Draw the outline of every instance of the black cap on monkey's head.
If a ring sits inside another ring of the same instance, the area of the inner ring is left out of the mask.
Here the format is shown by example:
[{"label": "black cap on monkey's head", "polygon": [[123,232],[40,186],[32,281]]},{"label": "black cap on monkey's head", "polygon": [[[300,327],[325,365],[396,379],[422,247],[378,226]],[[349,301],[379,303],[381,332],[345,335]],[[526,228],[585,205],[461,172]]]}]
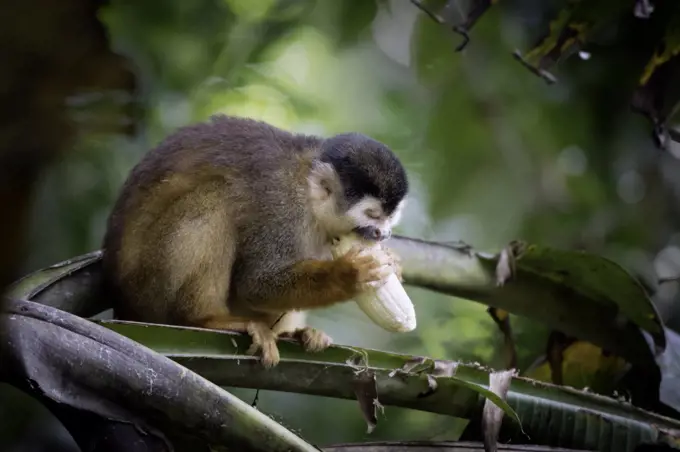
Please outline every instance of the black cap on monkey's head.
[{"label": "black cap on monkey's head", "polygon": [[398,222],[408,189],[408,181],[405,169],[395,154],[385,145],[364,135],[356,133],[348,133],[335,136],[323,141],[320,160],[332,165],[339,178],[347,206],[347,214],[354,220],[355,230],[367,238],[381,240],[390,237],[392,226]]}]

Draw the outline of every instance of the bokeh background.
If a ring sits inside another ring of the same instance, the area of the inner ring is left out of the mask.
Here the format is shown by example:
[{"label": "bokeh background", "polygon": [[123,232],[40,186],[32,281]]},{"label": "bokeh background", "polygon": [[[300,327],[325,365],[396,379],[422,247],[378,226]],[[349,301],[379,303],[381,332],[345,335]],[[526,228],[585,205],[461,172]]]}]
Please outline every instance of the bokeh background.
[{"label": "bokeh background", "polygon": [[[87,95],[72,97],[69,108],[73,119],[81,125],[76,143],[41,179],[33,210],[28,253],[22,268],[23,274],[100,247],[107,216],[125,176],[144,152],[177,127],[220,113],[253,117],[293,131],[326,135],[349,131],[362,132],[388,144],[404,161],[413,191],[398,233],[430,240],[463,241],[481,250],[496,251],[513,239],[591,251],[615,259],[656,290],[654,300],[668,326],[678,328],[677,282],[655,287],[654,280],[680,274],[680,164],[674,149],[663,153],[651,142],[649,122],[629,109],[630,91],[649,55],[649,44],[608,30],[594,46],[556,67],[559,84],[548,85],[513,58],[512,51],[531,47],[558,2],[499,2],[475,25],[468,48],[456,54],[461,37],[431,20],[406,0],[378,2],[364,0],[316,1],[239,0],[142,2],[116,0],[101,9],[99,15],[107,29],[114,50],[128,58],[139,83],[136,100],[141,104],[132,134],[109,134],[118,126],[117,105],[130,99]],[[328,332],[337,343],[502,366],[503,338],[481,304],[409,288],[418,315],[419,329],[404,335],[387,334],[369,322],[353,303],[314,313],[310,322]],[[456,438],[465,422],[389,407],[370,437],[356,403],[316,397],[261,391],[257,407],[318,445],[364,440]],[[77,450],[51,417],[5,386],[0,393],[0,443],[9,451]],[[527,368],[542,351],[548,331],[543,325],[513,317],[520,368]],[[251,402],[255,391],[235,390],[236,394]]]}]

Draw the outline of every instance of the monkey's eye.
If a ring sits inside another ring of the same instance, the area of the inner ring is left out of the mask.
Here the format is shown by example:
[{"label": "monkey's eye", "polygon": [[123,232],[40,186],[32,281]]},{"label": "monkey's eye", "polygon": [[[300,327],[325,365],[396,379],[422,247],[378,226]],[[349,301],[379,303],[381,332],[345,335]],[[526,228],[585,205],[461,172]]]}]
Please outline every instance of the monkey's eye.
[{"label": "monkey's eye", "polygon": [[380,212],[375,209],[366,209],[364,212],[364,214],[368,217],[372,219],[379,219],[380,217]]}]

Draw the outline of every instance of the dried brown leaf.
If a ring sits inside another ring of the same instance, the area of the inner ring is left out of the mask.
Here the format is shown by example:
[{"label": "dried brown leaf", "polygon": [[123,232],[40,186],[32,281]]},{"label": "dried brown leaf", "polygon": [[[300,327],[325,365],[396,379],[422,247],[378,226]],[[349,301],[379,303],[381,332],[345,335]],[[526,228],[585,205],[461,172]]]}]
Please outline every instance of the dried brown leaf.
[{"label": "dried brown leaf", "polygon": [[379,403],[375,374],[369,371],[365,371],[356,375],[354,381],[354,392],[367,425],[367,433],[371,434],[377,425],[377,409],[382,406]]},{"label": "dried brown leaf", "polygon": [[426,391],[422,392],[417,395],[418,398],[424,398],[429,396],[433,394],[437,390],[438,386],[436,379],[432,374],[427,374],[428,389]]},{"label": "dried brown leaf", "polygon": [[455,376],[459,363],[454,361],[440,360],[434,360],[434,368],[432,374],[436,377],[451,377]]},{"label": "dried brown leaf", "polygon": [[[484,403],[482,418],[482,430],[484,437],[484,442],[485,452],[497,452],[497,441],[504,413],[500,408],[488,399]],[[494,372],[489,375],[489,390],[505,401],[512,379],[517,373],[515,369],[498,372]]]}]

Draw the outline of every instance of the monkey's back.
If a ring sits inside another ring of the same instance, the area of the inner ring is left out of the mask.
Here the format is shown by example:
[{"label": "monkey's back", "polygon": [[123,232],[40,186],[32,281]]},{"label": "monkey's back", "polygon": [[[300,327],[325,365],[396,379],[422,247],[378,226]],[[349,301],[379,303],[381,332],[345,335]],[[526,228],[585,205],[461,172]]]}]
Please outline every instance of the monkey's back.
[{"label": "monkey's back", "polygon": [[[225,303],[232,273],[247,273],[258,265],[265,265],[302,251],[300,240],[293,231],[307,229],[306,179],[310,163],[320,144],[320,138],[291,134],[264,123],[248,119],[219,116],[206,122],[179,129],[144,156],[128,177],[110,216],[104,242],[104,278],[119,318],[155,322],[182,323],[184,304],[190,299],[223,297]],[[261,246],[273,243],[277,246]]]}]

